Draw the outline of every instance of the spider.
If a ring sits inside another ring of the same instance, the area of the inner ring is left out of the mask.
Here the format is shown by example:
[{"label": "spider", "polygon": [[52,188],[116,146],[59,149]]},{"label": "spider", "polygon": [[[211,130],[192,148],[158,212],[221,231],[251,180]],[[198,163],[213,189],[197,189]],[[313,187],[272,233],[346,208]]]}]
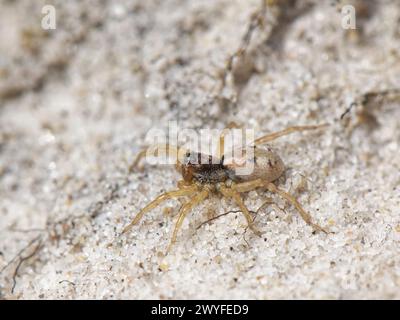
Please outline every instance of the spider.
[{"label": "spider", "polygon": [[[189,197],[190,199],[181,206],[171,239],[167,248],[166,255],[170,250],[176,241],[178,233],[187,214],[196,206],[205,200],[212,194],[219,194],[226,198],[233,200],[239,208],[247,222],[248,226],[258,237],[262,233],[254,226],[252,217],[242,198],[241,193],[248,192],[259,188],[263,188],[282,197],[296,208],[303,220],[317,231],[328,233],[325,229],[312,222],[311,216],[306,212],[294,196],[279,188],[273,183],[284,173],[285,167],[280,157],[269,147],[258,147],[261,145],[294,132],[319,129],[328,125],[293,126],[280,131],[268,134],[254,140],[254,145],[246,148],[253,148],[252,152],[245,152],[245,161],[251,161],[254,165],[251,175],[237,175],[235,170],[237,163],[225,164],[225,157],[221,153],[224,149],[224,130],[220,137],[219,144],[219,155],[217,159],[212,156],[199,153],[168,145],[154,147],[157,152],[161,150],[167,151],[176,150],[178,155],[175,167],[182,176],[183,180],[178,181],[178,189],[161,194],[139,211],[130,223],[123,229],[122,234],[130,230],[133,226],[138,224],[145,214],[167,200],[180,197]],[[131,166],[130,170],[134,168],[145,155],[149,147],[140,152]],[[206,161],[199,161],[205,157]]]}]

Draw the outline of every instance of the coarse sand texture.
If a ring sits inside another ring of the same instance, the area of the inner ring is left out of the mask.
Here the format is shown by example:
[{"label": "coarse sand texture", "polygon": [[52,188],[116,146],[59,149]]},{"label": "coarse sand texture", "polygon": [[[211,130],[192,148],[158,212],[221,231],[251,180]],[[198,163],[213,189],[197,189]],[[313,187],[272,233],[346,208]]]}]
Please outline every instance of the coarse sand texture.
[{"label": "coarse sand texture", "polygon": [[[136,0],[72,1],[17,0],[0,2],[0,299],[305,299],[400,298],[400,6],[397,0],[365,1],[269,0],[264,10],[259,0]],[[281,157],[287,169],[276,183],[283,190],[290,192],[319,225],[326,227],[331,233],[316,232],[302,220],[296,209],[278,196],[259,188],[242,196],[262,237],[248,230],[246,221],[234,202],[214,195],[189,212],[170,254],[165,255],[183,199],[167,201],[144,216],[139,225],[122,235],[122,231],[138,211],[161,193],[176,189],[181,176],[172,166],[142,164],[130,172],[128,168],[139,151],[147,145],[146,135],[152,129],[167,130],[174,120],[181,128],[223,128],[230,123],[253,129],[257,137],[295,125],[330,124],[323,129],[294,133],[271,142],[271,146]],[[46,30],[41,28],[42,9],[45,4],[54,5],[57,28]],[[356,10],[356,29],[343,29],[341,6],[351,4]],[[271,197],[275,204],[261,206]]]}]

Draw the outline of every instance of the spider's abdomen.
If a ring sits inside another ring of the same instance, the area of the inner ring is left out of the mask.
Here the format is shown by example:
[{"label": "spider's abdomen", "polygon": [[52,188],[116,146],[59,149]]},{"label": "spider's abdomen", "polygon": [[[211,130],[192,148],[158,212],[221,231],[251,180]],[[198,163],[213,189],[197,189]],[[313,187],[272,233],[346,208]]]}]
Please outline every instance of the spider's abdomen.
[{"label": "spider's abdomen", "polygon": [[[235,181],[248,181],[257,179],[261,179],[267,182],[272,182],[279,178],[283,173],[285,169],[283,162],[279,156],[269,147],[264,148],[256,147],[247,147],[246,149],[238,151],[233,159],[227,159],[224,163],[225,167],[229,169],[229,178]],[[245,166],[250,168],[248,174],[238,174],[238,169]]]}]

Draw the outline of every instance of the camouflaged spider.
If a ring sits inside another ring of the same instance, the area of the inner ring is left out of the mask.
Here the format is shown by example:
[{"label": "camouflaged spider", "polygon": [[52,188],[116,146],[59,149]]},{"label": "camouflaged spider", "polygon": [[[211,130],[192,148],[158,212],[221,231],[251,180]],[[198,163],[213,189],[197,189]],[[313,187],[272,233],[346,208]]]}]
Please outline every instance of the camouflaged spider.
[{"label": "camouflaged spider", "polygon": [[[248,192],[257,188],[263,188],[282,197],[295,207],[304,221],[316,230],[328,233],[325,229],[312,222],[311,217],[302,207],[300,203],[290,194],[278,188],[274,183],[283,173],[285,169],[283,162],[279,156],[268,147],[264,148],[256,147],[293,132],[318,129],[327,125],[296,126],[290,127],[283,130],[260,137],[254,141],[253,152],[244,152],[245,156],[251,154],[252,159],[243,159],[254,163],[254,169],[250,175],[235,175],[235,164],[224,164],[224,156],[219,153],[219,160],[206,154],[206,163],[199,161],[203,154],[168,145],[154,147],[157,152],[161,150],[168,151],[173,150],[177,151],[178,157],[175,166],[177,171],[181,173],[183,180],[179,181],[177,190],[166,192],[160,195],[142,209],[124,229],[122,233],[126,233],[141,220],[145,213],[155,208],[163,202],[169,199],[185,196],[191,197],[189,201],[183,204],[179,211],[178,218],[167,250],[167,254],[176,241],[178,232],[188,212],[207,198],[213,193],[218,193],[227,198],[233,199],[242,212],[250,229],[257,235],[262,235],[254,226],[252,217],[240,194],[244,192]],[[148,149],[143,149],[130,167],[134,168],[145,155]],[[222,133],[219,143],[219,150],[223,150],[224,137]]]}]

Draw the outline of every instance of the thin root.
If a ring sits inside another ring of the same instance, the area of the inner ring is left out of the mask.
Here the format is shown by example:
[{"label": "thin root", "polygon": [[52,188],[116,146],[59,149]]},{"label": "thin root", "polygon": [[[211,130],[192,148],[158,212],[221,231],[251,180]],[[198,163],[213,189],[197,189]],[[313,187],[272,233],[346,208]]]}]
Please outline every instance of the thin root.
[{"label": "thin root", "polygon": [[40,237],[37,237],[28,244],[29,245],[22,250],[24,250],[31,246],[34,242],[38,241],[37,245],[34,248],[32,252],[28,255],[24,257],[21,256],[21,254],[19,255],[20,259],[13,273],[12,279],[13,283],[11,290],[12,295],[13,294],[17,283],[16,281],[17,275],[18,277],[19,270],[24,262],[28,260],[37,254],[37,253],[41,247],[42,242]]}]

